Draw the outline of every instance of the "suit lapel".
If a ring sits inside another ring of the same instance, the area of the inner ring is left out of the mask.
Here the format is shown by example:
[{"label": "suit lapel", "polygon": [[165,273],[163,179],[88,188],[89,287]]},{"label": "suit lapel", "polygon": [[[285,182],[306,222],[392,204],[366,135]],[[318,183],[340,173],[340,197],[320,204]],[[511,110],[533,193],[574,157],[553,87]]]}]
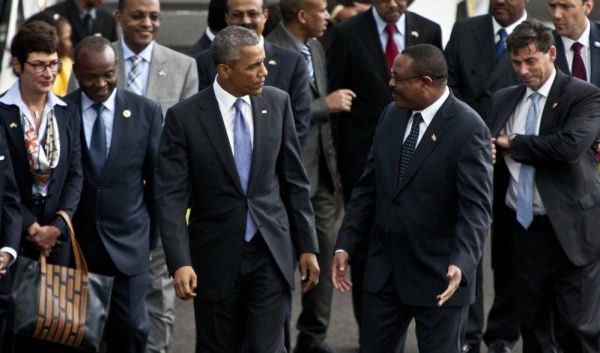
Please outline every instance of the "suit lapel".
[{"label": "suit lapel", "polygon": [[562,94],[563,89],[569,79],[569,77],[557,70],[556,78],[551,88],[549,93],[541,116],[541,120],[538,135],[544,135],[548,134],[552,127],[555,122],[554,114],[560,102],[560,98]]},{"label": "suit lapel", "polygon": [[[127,128],[126,119],[140,119],[135,115],[139,112],[133,110],[129,105],[129,103],[125,96],[118,89],[115,98],[115,110],[113,116],[113,125],[112,134],[109,151],[102,173],[102,176],[107,175],[112,175],[110,170],[114,162],[119,156],[119,151],[125,150],[127,147],[123,142],[127,140],[128,133]],[[124,115],[125,110],[129,110],[129,114],[125,114]],[[118,171],[113,172],[118,174]]]},{"label": "suit lapel", "polygon": [[[501,65],[496,65],[495,42],[495,35],[492,23],[491,15],[487,15],[479,22],[474,31],[475,40],[478,46],[479,52],[481,56],[481,62],[485,67],[485,72],[490,73],[488,81],[488,87],[492,78],[497,79],[498,73],[502,72],[497,68]],[[505,58],[504,56],[499,61],[499,63],[503,63]],[[508,54],[504,55],[508,56]],[[502,66],[503,70],[504,66]]]},{"label": "suit lapel", "polygon": [[[387,71],[387,67],[384,50],[382,47],[378,29],[371,10],[368,10],[356,16],[363,16],[364,30],[360,32],[363,37],[359,41],[363,42],[367,47],[367,52],[371,53],[374,67],[378,67],[377,71],[386,84],[386,86],[390,75]],[[409,29],[408,20],[407,20],[406,28]]]},{"label": "suit lapel", "polygon": [[590,68],[591,72],[590,75],[590,79],[591,83],[599,87],[600,87],[600,30],[595,23],[591,22],[590,25],[590,55],[591,59]]},{"label": "suit lapel", "polygon": [[113,46],[117,55],[118,60],[117,71],[118,86],[123,89],[126,89],[127,82],[125,74],[125,63],[124,56],[121,43],[120,41],[113,42]]},{"label": "suit lapel", "polygon": [[448,114],[448,112],[454,103],[454,98],[451,94],[438,111],[431,122],[417,146],[414,154],[408,165],[406,170],[402,178],[398,184],[396,195],[400,192],[440,142],[445,134],[448,121],[452,116]]},{"label": "suit lapel", "polygon": [[266,146],[264,142],[268,141],[267,136],[269,134],[269,130],[272,125],[269,118],[270,111],[268,103],[260,95],[258,96],[251,97],[253,118],[254,134],[252,158],[252,165],[248,185],[248,195],[252,192],[253,187],[258,170],[260,170],[263,159],[260,157],[268,154],[266,149],[273,147],[271,146]]},{"label": "suit lapel", "polygon": [[7,134],[10,140],[14,146],[16,151],[18,151],[18,155],[23,159],[23,161],[27,162],[27,158],[26,154],[24,137],[22,124],[19,107],[14,106],[10,106],[2,105],[1,107],[2,115],[4,115],[4,120],[7,128]]},{"label": "suit lapel", "polygon": [[166,89],[160,83],[162,78],[166,77],[168,72],[165,68],[166,63],[166,59],[162,50],[159,45],[155,43],[153,48],[152,59],[150,64],[146,96],[149,97],[157,97],[159,92],[156,90]]},{"label": "suit lapel", "polygon": [[83,27],[83,24],[80,17],[79,10],[76,4],[75,5],[75,0],[67,1],[66,7],[67,9],[67,18],[70,19],[69,22],[71,24],[73,32],[75,33],[77,38],[82,39],[87,36]]},{"label": "suit lapel", "polygon": [[277,73],[281,64],[278,55],[276,55],[276,51],[273,50],[273,44],[266,41],[264,43],[265,55],[265,59],[264,64],[269,74],[267,75],[265,84],[272,85],[274,80],[278,77]]},{"label": "suit lapel", "polygon": [[557,57],[555,62],[555,66],[559,68],[562,71],[566,73],[570,74],[569,66],[568,65],[566,58],[566,49],[563,44],[561,36],[559,35],[554,31],[553,33],[557,50]]},{"label": "suit lapel", "polygon": [[[225,169],[232,179],[237,190],[242,194],[245,194],[241,185],[240,180],[235,163],[226,130],[214,91],[211,84],[211,87],[202,93],[207,96],[199,97],[198,101],[200,110],[198,117],[200,122],[205,130],[207,138],[213,146],[218,157],[221,161]],[[256,137],[256,129],[255,134]]]},{"label": "suit lapel", "polygon": [[316,45],[311,38],[307,43],[310,51],[313,64],[314,74],[314,80],[310,80],[310,85],[314,92],[316,92],[318,96],[324,96],[326,92],[326,88],[327,82],[323,82],[326,74],[325,69],[324,71],[325,65],[324,58],[322,57],[314,46]]}]

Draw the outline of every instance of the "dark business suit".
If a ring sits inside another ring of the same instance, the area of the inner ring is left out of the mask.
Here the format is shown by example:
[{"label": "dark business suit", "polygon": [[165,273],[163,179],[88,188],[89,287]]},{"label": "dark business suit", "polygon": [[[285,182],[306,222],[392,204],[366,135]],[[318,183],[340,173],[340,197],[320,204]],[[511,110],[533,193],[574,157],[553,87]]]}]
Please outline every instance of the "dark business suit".
[{"label": "dark business suit", "polygon": [[[150,236],[157,231],[153,189],[153,172],[162,119],[160,106],[152,101],[127,91],[117,89],[113,127],[109,152],[99,180],[94,175],[85,138],[82,131],[82,157],[84,176],[84,185],[80,203],[73,222],[77,234],[87,235],[79,241],[91,271],[115,277],[111,306],[105,337],[109,351],[145,353],[149,325],[144,303],[147,284]],[[82,92],[78,89],[65,98],[81,107]]]},{"label": "dark business suit", "polygon": [[[459,21],[454,25],[450,39],[445,49],[445,54],[448,65],[448,85],[456,96],[477,111],[485,120],[491,96],[499,89],[519,83],[507,51],[497,60],[495,50],[495,37],[492,15],[488,14]],[[510,285],[510,252],[508,247],[506,223],[494,222],[492,226],[492,267],[494,271],[494,302],[488,317],[486,332],[483,337],[488,345],[497,341],[513,344],[519,340],[519,330],[515,307]],[[477,301],[469,309],[469,321],[466,333],[466,342],[475,348],[481,345],[484,323],[483,290],[483,271],[481,263],[478,269]]]},{"label": "dark business suit", "polygon": [[[286,92],[290,95],[294,121],[300,145],[303,146],[311,124],[310,106],[312,99],[309,85],[306,79],[306,66],[301,55],[290,50],[279,47],[266,41],[264,42],[265,58],[264,63],[268,73],[266,78],[265,85],[276,87]],[[216,69],[210,51],[206,50],[195,57],[198,66],[199,88],[201,90],[213,84],[216,74]]]},{"label": "dark business suit", "polygon": [[[331,262],[335,237],[334,230],[338,204],[336,195],[337,189],[336,176],[337,172],[331,127],[330,112],[325,99],[329,92],[326,67],[326,58],[324,50],[320,42],[313,37],[306,42],[311,54],[314,73],[314,79],[309,78],[309,82],[313,100],[311,105],[312,125],[307,137],[303,150],[303,159],[305,168],[309,177],[311,189],[310,195],[315,215],[315,221],[320,253],[318,260],[321,271],[319,286],[302,296],[302,305],[303,309],[298,319],[297,327],[300,331],[297,342],[297,346],[300,351],[311,349],[321,346],[324,342],[329,324],[333,286],[331,279]],[[281,22],[265,39],[285,48],[299,52],[294,40],[284,28]]]},{"label": "dark business suit", "polygon": [[192,47],[188,48],[184,53],[188,55],[194,57],[198,55],[202,52],[210,48],[210,46],[212,42],[209,38],[205,31],[204,31],[202,36],[194,43]]},{"label": "dark business suit", "polygon": [[117,39],[117,35],[116,22],[112,14],[103,7],[102,6],[96,7],[96,17],[92,29],[92,33],[87,33],[81,18],[78,5],[76,3],[77,0],[66,0],[46,9],[46,11],[53,13],[57,13],[68,20],[72,27],[72,33],[71,38],[74,46],[82,39],[90,35],[100,34],[112,42]]},{"label": "dark business suit", "polygon": [[[272,87],[265,87],[260,95],[251,97],[254,129],[253,160],[246,194],[242,188],[223,121],[212,86],[174,106],[168,111],[159,150],[156,181],[160,228],[168,266],[171,273],[183,266],[192,266],[198,277],[195,301],[197,342],[196,351],[212,350],[232,351],[239,347],[241,336],[245,336],[250,346],[261,352],[278,352],[283,346],[283,318],[289,306],[289,290],[294,287],[294,268],[298,254],[318,251],[312,208],[310,204],[308,179],[302,166],[299,146],[295,134],[289,97],[284,92]],[[236,306],[246,307],[247,303],[254,303],[252,311],[261,311],[259,322],[247,322],[246,335],[241,331],[244,319],[235,316],[238,312],[229,301],[241,297]],[[248,210],[252,215],[259,230],[250,243],[243,241]],[[251,290],[242,294],[236,292],[249,285],[264,283],[265,278],[269,279],[268,286],[260,291]],[[184,215],[191,195],[191,210],[189,224],[186,228]],[[224,322],[217,310],[225,310],[231,315],[229,324]],[[246,271],[248,264],[266,269],[255,274]],[[278,297],[276,305],[270,305],[268,295]]]},{"label": "dark business suit", "polygon": [[[594,22],[590,20],[590,64],[591,68],[585,68],[592,71],[587,73],[590,77],[590,83],[594,84],[595,86],[600,87],[600,23]],[[553,31],[556,44],[557,52],[556,65],[558,69],[565,73],[570,73],[569,66],[565,54],[565,50],[572,50],[569,48],[564,48],[564,46],[560,35],[555,31]]]},{"label": "dark business suit", "polygon": [[[354,185],[362,173],[380,115],[384,109],[392,100],[389,84],[390,75],[386,66],[385,56],[371,8],[367,11],[357,15],[335,26],[336,32],[335,38],[327,53],[328,57],[327,64],[331,91],[343,88],[349,89],[356,93],[356,97],[353,101],[351,112],[341,113],[333,120],[334,136],[337,151],[338,165],[343,190],[344,202],[348,203]],[[435,45],[441,49],[441,29],[439,25],[411,12],[406,12],[405,46],[426,43]],[[364,251],[356,253],[352,260],[353,299],[354,311],[358,322],[360,323],[360,314],[362,286],[362,271],[366,249],[366,243]]]},{"label": "dark business suit", "polygon": [[[525,353],[546,350],[557,342],[564,352],[597,352],[600,348],[598,337],[600,330],[600,319],[597,314],[600,307],[600,238],[596,235],[600,225],[600,176],[597,172],[592,144],[600,131],[600,91],[591,85],[570,77],[557,70],[557,75],[544,106],[538,135],[516,135],[509,154],[516,162],[532,165],[535,169],[535,183],[548,215],[536,216],[527,231],[517,223],[515,213],[504,204],[510,176],[504,157],[497,158],[494,174],[494,215],[496,222],[508,224],[515,291]],[[505,127],[525,93],[525,86],[519,85],[498,91],[493,97],[487,119],[492,136],[497,136]],[[578,348],[581,341],[587,344],[587,349]]]},{"label": "dark business suit", "polygon": [[[403,138],[411,112],[391,104],[383,112],[363,174],[355,187],[337,239],[336,249],[346,250],[351,258],[364,239],[369,241],[364,281],[364,291],[361,336],[361,352],[394,353],[397,345],[414,315],[418,325],[425,324],[417,331],[421,352],[459,352],[466,319],[467,306],[475,300],[475,274],[483,249],[484,240],[491,223],[492,189],[492,163],[489,145],[490,134],[480,117],[467,105],[450,95],[440,108],[424,133],[402,178],[397,180]],[[442,308],[438,308],[436,299],[448,286],[446,274],[451,263],[461,269],[462,281],[457,290]]]}]

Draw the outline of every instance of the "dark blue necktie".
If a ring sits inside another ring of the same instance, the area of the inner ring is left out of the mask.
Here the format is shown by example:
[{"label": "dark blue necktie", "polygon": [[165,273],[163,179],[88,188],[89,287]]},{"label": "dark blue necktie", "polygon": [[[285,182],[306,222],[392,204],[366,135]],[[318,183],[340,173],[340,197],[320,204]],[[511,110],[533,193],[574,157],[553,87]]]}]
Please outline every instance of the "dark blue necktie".
[{"label": "dark blue necktie", "polygon": [[89,153],[90,161],[96,178],[99,178],[102,172],[107,155],[106,138],[105,126],[102,117],[103,103],[94,103],[92,106],[96,113],[96,118],[93,127],[91,137]]},{"label": "dark blue necktie", "polygon": [[496,59],[499,60],[503,55],[506,51],[506,46],[505,42],[507,37],[507,33],[505,29],[501,28],[497,33],[499,37],[499,39],[496,43],[495,48],[496,55]]},{"label": "dark blue necktie", "polygon": [[412,118],[412,126],[409,134],[402,146],[399,169],[398,174],[398,181],[401,180],[407,167],[408,167],[410,160],[414,154],[416,147],[418,139],[420,128],[420,123],[423,121],[421,113],[415,113]]},{"label": "dark blue necktie", "polygon": [[[250,132],[249,128],[243,114],[242,109],[244,102],[240,97],[234,103],[235,110],[234,129],[234,158],[242,188],[247,195],[247,191],[252,162],[252,146]],[[245,236],[244,237],[246,242],[250,242],[257,230],[257,227],[249,209],[247,213]]]}]

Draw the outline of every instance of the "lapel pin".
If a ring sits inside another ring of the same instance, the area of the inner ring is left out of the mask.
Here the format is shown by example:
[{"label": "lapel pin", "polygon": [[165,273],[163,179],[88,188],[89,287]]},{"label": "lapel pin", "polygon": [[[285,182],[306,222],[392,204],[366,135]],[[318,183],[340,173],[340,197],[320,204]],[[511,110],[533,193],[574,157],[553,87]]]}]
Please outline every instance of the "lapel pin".
[{"label": "lapel pin", "polygon": [[411,33],[411,37],[412,36],[416,38],[419,38],[419,34],[418,31],[412,31]]},{"label": "lapel pin", "polygon": [[131,116],[131,111],[127,109],[125,109],[122,114],[123,114],[123,117],[128,118],[132,117]]},{"label": "lapel pin", "polygon": [[558,102],[554,102],[552,106],[552,109],[554,109],[558,106]]},{"label": "lapel pin", "polygon": [[594,46],[596,47],[600,47],[600,42],[598,41],[594,41]]},{"label": "lapel pin", "polygon": [[161,69],[158,73],[159,76],[166,76],[166,71],[162,70]]},{"label": "lapel pin", "polygon": [[436,142],[437,138],[438,137],[434,134],[432,134],[431,139],[433,142]]},{"label": "lapel pin", "polygon": [[272,59],[268,61],[268,64],[271,65],[275,66],[277,65],[277,61],[273,59]]},{"label": "lapel pin", "polygon": [[9,124],[10,128],[17,128],[17,124],[14,122],[13,121],[10,125]]},{"label": "lapel pin", "polygon": [[261,114],[263,114],[264,115],[268,113],[268,111],[266,109],[262,109],[264,110],[261,110]]}]

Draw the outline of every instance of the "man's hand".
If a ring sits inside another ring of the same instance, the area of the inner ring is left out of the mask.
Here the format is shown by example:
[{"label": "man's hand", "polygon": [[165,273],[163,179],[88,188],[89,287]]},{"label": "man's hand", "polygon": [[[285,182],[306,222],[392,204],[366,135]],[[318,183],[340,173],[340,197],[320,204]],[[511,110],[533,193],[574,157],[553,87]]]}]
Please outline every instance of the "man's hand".
[{"label": "man's hand", "polygon": [[508,135],[504,134],[505,135],[499,135],[495,140],[496,145],[504,149],[509,150],[510,148],[509,140],[508,139]]},{"label": "man's hand", "polygon": [[446,275],[449,283],[447,289],[441,294],[437,296],[438,302],[438,306],[441,306],[450,299],[457,289],[461,281],[462,277],[462,273],[459,267],[453,265],[448,266],[448,271]]},{"label": "man's hand", "polygon": [[356,96],[354,92],[348,89],[340,89],[330,93],[325,99],[327,105],[331,113],[346,112],[351,111],[352,101]]},{"label": "man's hand", "polygon": [[183,266],[176,270],[174,277],[174,286],[176,291],[176,295],[181,299],[186,300],[190,299],[196,296],[195,291],[197,284],[197,277],[192,267],[190,266]]},{"label": "man's hand", "polygon": [[5,275],[9,264],[11,263],[12,259],[12,255],[6,252],[2,251],[0,251],[0,278]]},{"label": "man's hand", "polygon": [[51,250],[55,245],[59,244],[58,238],[61,234],[59,229],[54,226],[40,226],[35,222],[28,230],[28,235],[26,239],[32,243],[44,256],[48,256]]},{"label": "man's hand", "polygon": [[492,161],[494,165],[496,162],[496,156],[497,152],[496,145],[496,138],[492,138],[491,141],[491,145]]},{"label": "man's hand", "polygon": [[335,18],[336,21],[342,21],[349,18],[354,16],[369,9],[370,5],[354,1],[352,6],[346,6],[340,11],[338,13]]},{"label": "man's hand", "polygon": [[301,275],[302,285],[302,294],[306,293],[313,288],[318,284],[318,279],[320,270],[315,253],[301,253],[299,259],[299,270]]},{"label": "man's hand", "polygon": [[339,251],[335,253],[332,265],[332,280],[334,287],[342,293],[346,293],[350,291],[352,287],[352,284],[348,276],[347,272],[349,260],[349,254],[345,251]]}]

